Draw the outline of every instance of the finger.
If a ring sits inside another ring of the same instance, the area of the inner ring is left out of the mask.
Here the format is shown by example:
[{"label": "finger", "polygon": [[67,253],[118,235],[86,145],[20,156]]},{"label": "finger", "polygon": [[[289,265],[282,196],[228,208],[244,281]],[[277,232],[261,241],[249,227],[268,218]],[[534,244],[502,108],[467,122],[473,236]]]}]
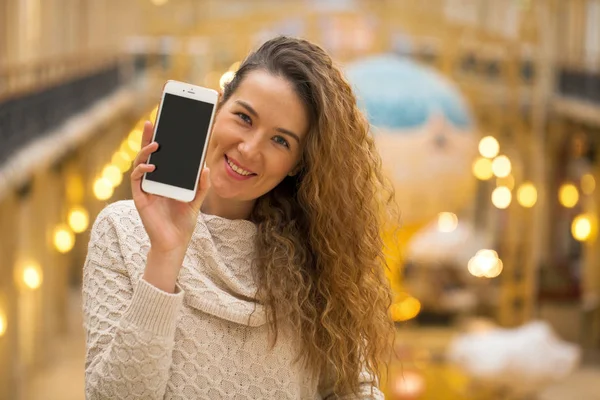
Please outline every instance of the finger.
[{"label": "finger", "polygon": [[197,191],[195,197],[192,201],[192,205],[193,209],[198,209],[200,208],[208,190],[210,187],[210,172],[209,168],[204,168],[201,173],[200,180]]},{"label": "finger", "polygon": [[153,137],[153,127],[154,129],[152,122],[148,121],[147,120],[144,124],[143,134],[142,136],[141,149],[149,144],[150,144]]},{"label": "finger", "polygon": [[141,181],[144,174],[155,170],[155,165],[147,164],[140,164],[132,171],[131,176],[131,182],[132,190],[135,194],[137,190],[141,190]]},{"label": "finger", "polygon": [[141,164],[146,163],[150,155],[158,149],[158,144],[157,142],[153,142],[142,148],[138,153],[133,163],[134,168]]}]

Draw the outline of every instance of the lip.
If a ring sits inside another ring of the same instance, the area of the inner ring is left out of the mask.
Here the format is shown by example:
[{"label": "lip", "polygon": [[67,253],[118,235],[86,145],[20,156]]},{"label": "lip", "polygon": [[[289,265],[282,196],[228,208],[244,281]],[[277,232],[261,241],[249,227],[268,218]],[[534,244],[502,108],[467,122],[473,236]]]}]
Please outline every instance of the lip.
[{"label": "lip", "polygon": [[[240,181],[247,180],[255,176],[256,176],[256,174],[249,170],[243,167],[237,162],[233,159],[229,157],[226,155],[224,155],[223,160],[226,172],[232,178]],[[244,176],[239,174],[232,169],[228,162],[228,159],[233,163],[241,168],[242,168],[247,171],[252,172],[252,175],[250,175]]]}]

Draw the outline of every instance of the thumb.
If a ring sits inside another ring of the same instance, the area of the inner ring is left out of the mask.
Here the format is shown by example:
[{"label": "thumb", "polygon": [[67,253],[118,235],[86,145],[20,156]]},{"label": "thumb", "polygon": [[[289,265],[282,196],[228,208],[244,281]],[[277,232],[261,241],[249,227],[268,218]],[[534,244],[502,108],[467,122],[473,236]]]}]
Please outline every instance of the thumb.
[{"label": "thumb", "polygon": [[201,173],[200,181],[194,198],[191,203],[192,208],[195,210],[199,210],[210,187],[210,172],[209,168],[204,167]]}]

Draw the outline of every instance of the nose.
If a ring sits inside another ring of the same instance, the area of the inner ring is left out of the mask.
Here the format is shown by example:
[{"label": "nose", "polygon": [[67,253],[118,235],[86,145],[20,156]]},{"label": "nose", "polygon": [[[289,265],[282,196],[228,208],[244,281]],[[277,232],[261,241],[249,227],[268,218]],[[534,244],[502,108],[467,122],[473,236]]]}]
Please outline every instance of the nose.
[{"label": "nose", "polygon": [[250,161],[254,161],[259,157],[260,153],[260,135],[255,135],[250,136],[245,138],[239,142],[238,147],[238,151],[246,160]]}]

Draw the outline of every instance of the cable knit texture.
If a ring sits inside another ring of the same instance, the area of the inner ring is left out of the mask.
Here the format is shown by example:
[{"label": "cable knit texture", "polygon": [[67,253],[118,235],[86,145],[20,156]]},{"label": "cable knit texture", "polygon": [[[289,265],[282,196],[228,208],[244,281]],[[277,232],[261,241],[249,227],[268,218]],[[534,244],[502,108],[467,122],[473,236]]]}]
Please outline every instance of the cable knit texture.
[{"label": "cable knit texture", "polygon": [[[132,201],[120,201],[110,205],[102,211],[94,223],[84,269],[83,295],[84,321],[87,342],[86,369],[86,399],[333,399],[333,382],[326,371],[309,371],[300,363],[293,363],[299,351],[299,332],[291,332],[282,320],[277,345],[271,350],[264,308],[255,298],[256,289],[251,272],[255,251],[256,226],[250,222],[200,214],[181,269],[175,294],[163,292],[141,279],[145,266],[150,242]],[[361,376],[361,399],[384,399],[367,374]],[[350,399],[356,397],[349,395],[335,398]]]}]

